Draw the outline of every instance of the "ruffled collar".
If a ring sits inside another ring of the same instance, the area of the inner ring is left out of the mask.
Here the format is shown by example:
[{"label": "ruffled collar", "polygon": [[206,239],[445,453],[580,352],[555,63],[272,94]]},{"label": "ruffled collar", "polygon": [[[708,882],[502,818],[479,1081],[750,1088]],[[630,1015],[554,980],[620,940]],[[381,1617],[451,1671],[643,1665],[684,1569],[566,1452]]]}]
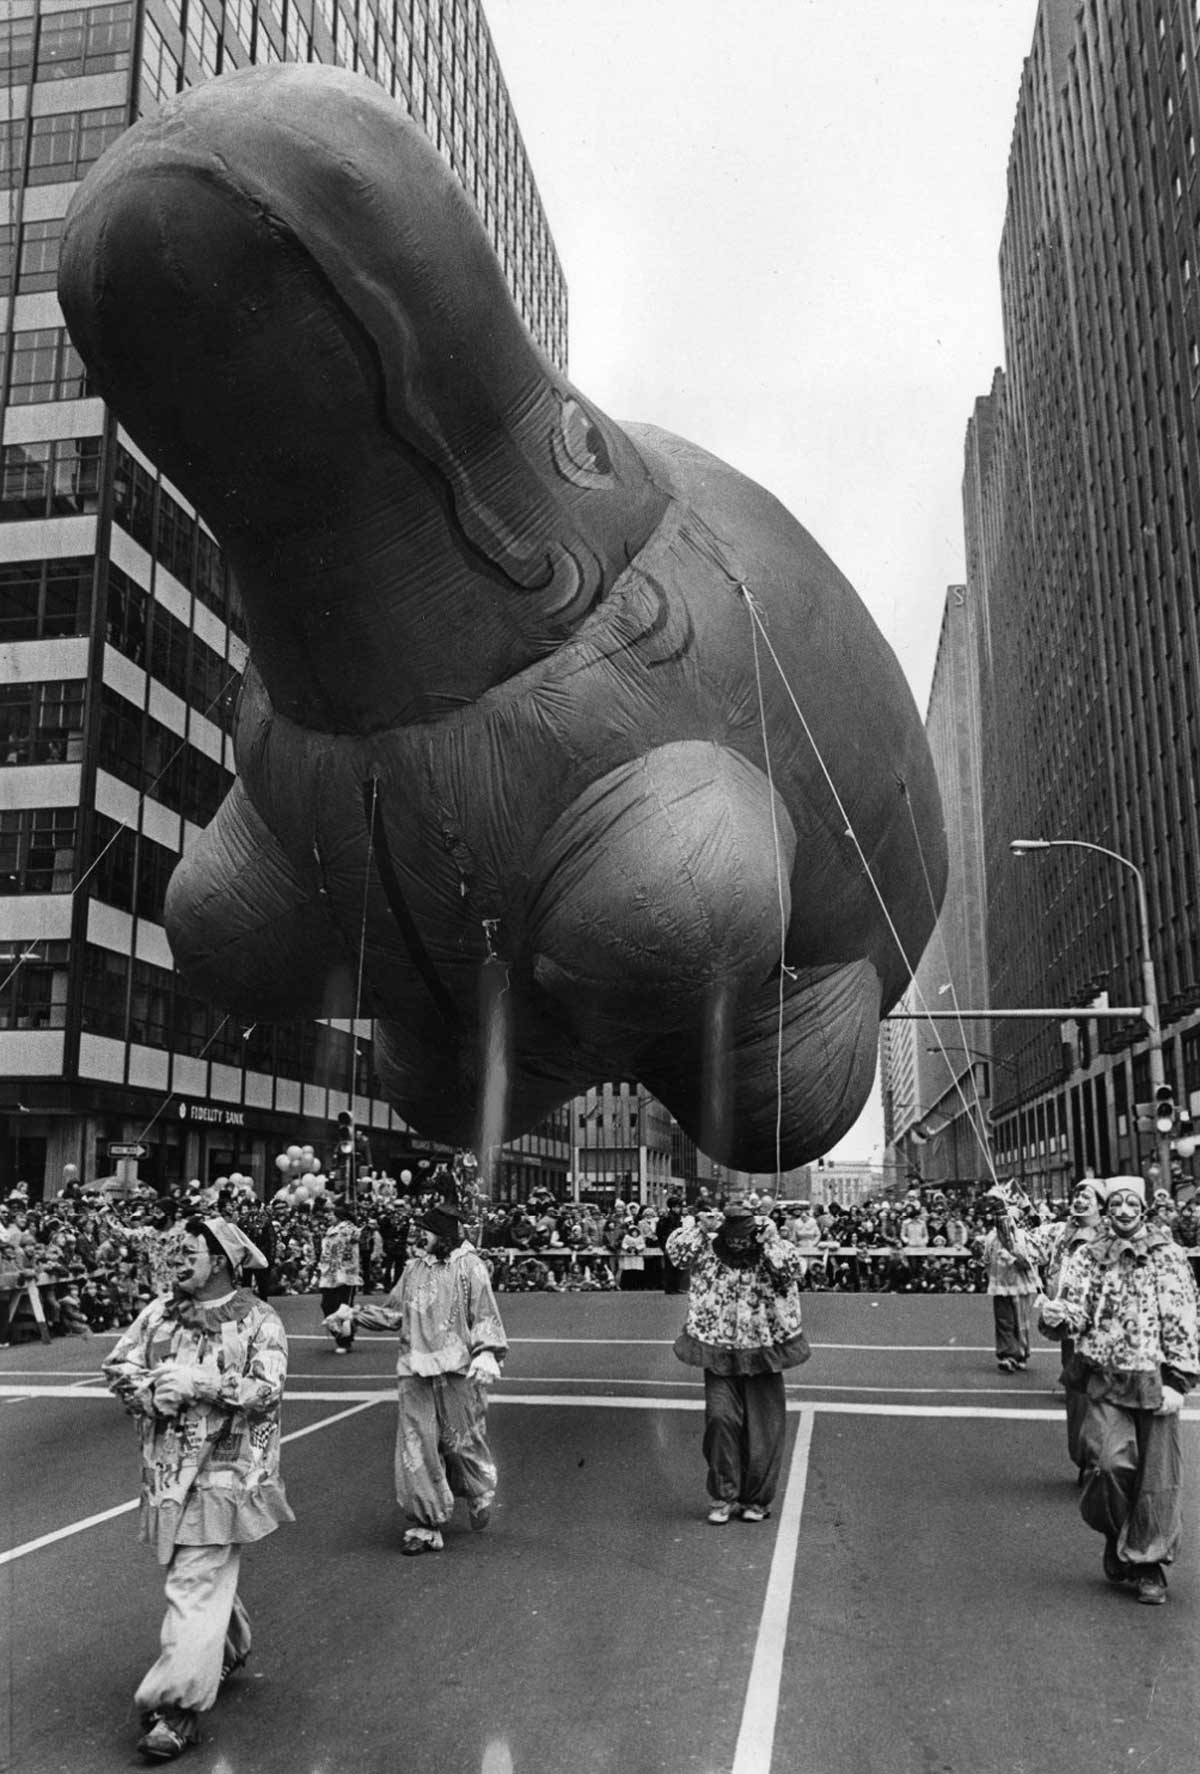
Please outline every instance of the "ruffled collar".
[{"label": "ruffled collar", "polygon": [[216,1304],[198,1302],[186,1294],[173,1293],[168,1302],[164,1316],[185,1328],[207,1333],[213,1332],[223,1323],[243,1320],[259,1303],[257,1296],[249,1289],[239,1288],[230,1297]]},{"label": "ruffled collar", "polygon": [[1132,1238],[1128,1238],[1111,1232],[1098,1239],[1097,1259],[1103,1267],[1114,1265],[1127,1253],[1136,1263],[1143,1263],[1154,1249],[1163,1247],[1173,1241],[1157,1226],[1144,1222]]}]

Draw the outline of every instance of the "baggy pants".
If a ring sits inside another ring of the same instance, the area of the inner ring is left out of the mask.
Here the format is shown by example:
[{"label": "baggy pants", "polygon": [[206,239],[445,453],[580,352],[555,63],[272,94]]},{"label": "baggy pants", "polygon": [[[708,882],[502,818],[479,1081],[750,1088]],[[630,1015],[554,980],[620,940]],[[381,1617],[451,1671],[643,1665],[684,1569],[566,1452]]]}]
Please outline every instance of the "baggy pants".
[{"label": "baggy pants", "polygon": [[216,1698],[225,1656],[242,1658],[249,1652],[251,1641],[250,1621],[237,1595],[241,1547],[234,1545],[176,1546],[166,1572],[165,1593],[167,1608],[161,1628],[161,1653],[135,1692],[135,1705],[145,1713],[164,1708],[182,1708],[199,1712],[210,1709]]},{"label": "baggy pants", "polygon": [[786,1426],[785,1380],[782,1372],[740,1376],[721,1376],[705,1370],[705,1423],[703,1449],[708,1468],[707,1482],[708,1494],[716,1500],[767,1507],[776,1493],[781,1466]]},{"label": "baggy pants", "polygon": [[1160,1416],[1148,1410],[1123,1408],[1108,1401],[1088,1398],[1080,1440],[1083,1480],[1079,1505],[1085,1523],[1115,1542],[1118,1557],[1133,1565],[1171,1563],[1177,1554],[1182,1534],[1182,1446],[1179,1415]]},{"label": "baggy pants", "polygon": [[996,1360],[1028,1361],[1030,1352],[1030,1295],[1000,1295],[992,1295]]},{"label": "baggy pants", "polygon": [[398,1423],[395,1456],[396,1501],[409,1517],[423,1528],[441,1528],[452,1516],[455,1497],[464,1497],[471,1504],[490,1503],[496,1489],[497,1471],[486,1437],[487,1387],[461,1373],[430,1377],[402,1376],[398,1382]]},{"label": "baggy pants", "polygon": [[1085,1378],[1080,1360],[1076,1355],[1073,1340],[1065,1334],[1061,1342],[1062,1360],[1060,1379],[1064,1392],[1068,1456],[1077,1467],[1082,1468],[1084,1463],[1081,1448],[1081,1439],[1088,1403]]}]

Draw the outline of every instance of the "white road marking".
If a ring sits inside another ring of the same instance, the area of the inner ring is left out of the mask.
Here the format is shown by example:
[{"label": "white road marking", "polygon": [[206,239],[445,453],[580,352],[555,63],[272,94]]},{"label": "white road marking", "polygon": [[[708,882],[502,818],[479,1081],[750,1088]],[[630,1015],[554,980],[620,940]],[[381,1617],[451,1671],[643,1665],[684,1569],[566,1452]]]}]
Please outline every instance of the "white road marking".
[{"label": "white road marking", "polygon": [[[102,1512],[67,1525],[0,1554],[0,1566],[4,1565],[137,1509],[140,1500],[136,1498]],[[333,1425],[372,1406],[388,1395],[381,1394],[369,1398],[318,1422],[283,1436],[282,1443],[288,1443]],[[92,1395],[73,1392],[60,1388],[54,1390],[60,1395],[76,1397]]]},{"label": "white road marking", "polygon": [[776,1539],[743,1709],[732,1774],[768,1774],[772,1759],[786,1639],[812,1438],[814,1415],[810,1409],[802,1409],[785,1486]]}]

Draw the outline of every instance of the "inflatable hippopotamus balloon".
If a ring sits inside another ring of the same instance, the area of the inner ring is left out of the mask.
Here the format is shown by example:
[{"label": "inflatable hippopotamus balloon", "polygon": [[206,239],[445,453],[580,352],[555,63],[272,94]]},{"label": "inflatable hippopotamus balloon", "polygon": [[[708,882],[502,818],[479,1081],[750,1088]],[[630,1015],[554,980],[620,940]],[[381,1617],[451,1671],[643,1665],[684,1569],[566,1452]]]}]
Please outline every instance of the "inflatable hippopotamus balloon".
[{"label": "inflatable hippopotamus balloon", "polygon": [[[921,723],[897,663],[850,586],[808,534],[761,488],[696,446],[649,426],[614,424],[546,360],[523,326],[473,204],[421,131],[371,82],[329,67],[286,65],[223,76],[181,95],[129,130],[85,178],[68,215],[59,290],[71,336],[124,427],[202,513],[228,556],[245,610],[251,655],[237,718],[237,784],[172,877],[165,916],[177,964],[191,986],[237,1014],[262,1019],[363,1015],[376,1019],[376,1067],[391,1102],[421,1135],[476,1144],[483,1097],[501,1092],[503,1137],[526,1131],[563,1100],[604,1079],[638,1078],[713,1157],[751,1171],[788,1167],[826,1150],[855,1120],[873,1083],[880,1018],[904,989],[937,916],[946,864],[940,803]],[[480,999],[503,1014],[481,1033]]]}]

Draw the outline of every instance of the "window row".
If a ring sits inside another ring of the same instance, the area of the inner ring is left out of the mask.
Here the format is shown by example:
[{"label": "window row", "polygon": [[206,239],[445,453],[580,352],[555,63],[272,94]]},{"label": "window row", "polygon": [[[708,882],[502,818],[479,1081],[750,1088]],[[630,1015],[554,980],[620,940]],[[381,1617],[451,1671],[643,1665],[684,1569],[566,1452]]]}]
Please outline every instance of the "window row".
[{"label": "window row", "polygon": [[101,688],[99,755],[106,769],[144,795],[148,795],[201,827],[209,823],[232,783],[232,774],[168,728],[127,701],[105,684]]},{"label": "window row", "polygon": [[17,765],[80,761],[83,754],[85,687],[82,679],[63,681],[45,681],[22,684],[0,684],[0,764]]},{"label": "window row", "polygon": [[38,940],[23,944],[13,944],[0,949],[0,1030],[62,1029],[66,1027],[70,945],[65,941]]},{"label": "window row", "polygon": [[99,506],[101,443],[100,437],[11,444],[0,448],[0,522],[94,513]]},{"label": "window row", "polygon": [[74,888],[78,811],[72,807],[30,808],[0,812],[0,895],[68,893]]},{"label": "window row", "polygon": [[27,222],[19,227],[12,223],[0,225],[0,295],[14,292],[20,294],[54,291],[57,286],[58,265],[65,222],[62,217]]},{"label": "window row", "polygon": [[0,646],[9,641],[81,636],[90,633],[94,566],[91,556],[0,563]]},{"label": "window row", "polygon": [[221,656],[123,571],[110,564],[106,603],[106,637],[110,644],[202,714],[231,733],[241,675],[237,668]]},{"label": "window row", "polygon": [[238,633],[245,632],[240,610],[222,552],[216,542],[126,449],[118,447],[114,483],[114,517],[119,524],[185,586],[205,602]]},{"label": "window row", "polygon": [[11,334],[11,349],[8,366],[7,393],[11,405],[37,404],[41,402],[89,398],[93,390],[82,360],[72,344],[65,327],[22,329]]},{"label": "window row", "polygon": [[0,120],[0,188],[73,182],[79,178],[123,132],[127,122],[123,106]]},{"label": "window row", "polygon": [[39,80],[65,79],[111,72],[127,65],[133,38],[133,7],[130,0],[43,14],[40,19],[26,18],[8,21],[0,35],[0,86],[23,84],[33,78]]}]

